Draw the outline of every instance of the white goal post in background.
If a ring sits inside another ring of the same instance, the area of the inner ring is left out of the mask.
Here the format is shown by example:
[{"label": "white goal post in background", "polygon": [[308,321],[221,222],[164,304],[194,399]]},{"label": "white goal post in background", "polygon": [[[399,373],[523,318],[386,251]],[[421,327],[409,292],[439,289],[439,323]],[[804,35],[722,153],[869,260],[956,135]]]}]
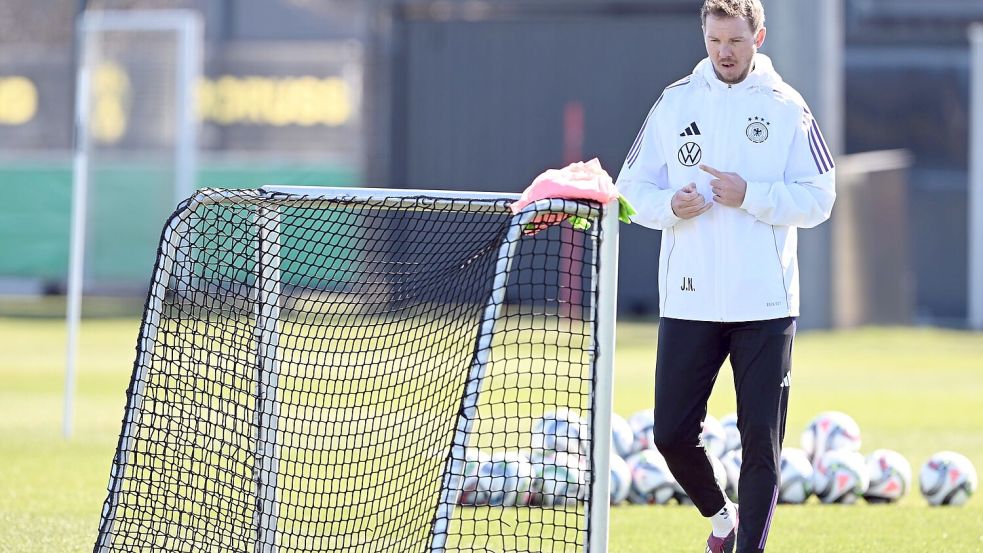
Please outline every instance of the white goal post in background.
[{"label": "white goal post in background", "polygon": [[970,27],[971,58],[970,67],[970,145],[968,201],[968,223],[969,227],[968,244],[968,317],[969,327],[978,330],[983,330],[983,24],[977,23]]},{"label": "white goal post in background", "polygon": [[[65,381],[62,430],[66,439],[72,436],[78,340],[85,267],[87,223],[90,205],[93,147],[93,112],[99,109],[100,98],[96,90],[99,66],[104,59],[101,47],[106,33],[142,35],[168,33],[174,36],[175,51],[169,53],[174,62],[174,74],[163,79],[174,84],[174,90],[162,94],[173,94],[173,105],[166,110],[174,116],[167,129],[150,129],[167,136],[161,142],[173,142],[173,151],[166,154],[173,166],[173,195],[168,198],[172,206],[191,195],[195,188],[197,144],[196,87],[202,73],[203,24],[199,14],[191,10],[96,10],[84,12],[76,23],[76,34],[78,57],[76,81],[72,208],[66,318],[67,332]],[[128,117],[126,101],[119,101],[111,110],[124,121]]]}]

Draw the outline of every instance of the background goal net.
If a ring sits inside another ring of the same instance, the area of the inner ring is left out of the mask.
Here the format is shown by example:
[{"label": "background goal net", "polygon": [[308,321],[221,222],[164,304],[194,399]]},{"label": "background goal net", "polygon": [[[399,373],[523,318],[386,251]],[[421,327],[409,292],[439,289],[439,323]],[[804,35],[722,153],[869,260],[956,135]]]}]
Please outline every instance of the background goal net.
[{"label": "background goal net", "polygon": [[[181,205],[164,230],[144,315],[122,428],[95,550],[240,551],[579,551],[606,538],[610,395],[610,367],[613,351],[613,299],[604,296],[614,260],[617,209],[563,200],[541,200],[514,217],[507,207],[515,197],[319,189],[268,189],[257,191],[203,191]],[[547,212],[576,215],[594,222],[585,233],[550,227],[534,235],[525,234],[532,219]]]}]

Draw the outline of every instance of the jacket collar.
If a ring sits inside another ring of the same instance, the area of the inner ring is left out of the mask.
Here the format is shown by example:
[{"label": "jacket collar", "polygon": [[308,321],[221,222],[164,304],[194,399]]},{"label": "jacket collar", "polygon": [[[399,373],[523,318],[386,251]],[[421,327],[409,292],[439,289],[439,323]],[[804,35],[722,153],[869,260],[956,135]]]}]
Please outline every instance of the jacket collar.
[{"label": "jacket collar", "polygon": [[705,58],[697,64],[693,72],[694,77],[702,81],[712,89],[720,89],[749,90],[759,87],[773,88],[784,81],[776,71],[769,57],[760,53],[755,53],[753,60],[753,69],[744,80],[739,83],[732,85],[720,81],[717,77],[712,64],[709,58]]}]

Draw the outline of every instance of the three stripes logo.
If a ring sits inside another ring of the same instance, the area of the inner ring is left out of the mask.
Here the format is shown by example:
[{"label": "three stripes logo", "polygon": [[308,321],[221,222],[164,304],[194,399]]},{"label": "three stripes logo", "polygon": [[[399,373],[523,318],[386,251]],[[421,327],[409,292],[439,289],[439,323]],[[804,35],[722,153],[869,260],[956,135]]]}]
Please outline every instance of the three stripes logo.
[{"label": "three stripes logo", "polygon": [[701,133],[696,123],[697,122],[693,122],[678,136],[682,137],[691,136],[697,136],[701,135]]},{"label": "three stripes logo", "polygon": [[822,134],[816,121],[807,108],[804,112],[804,126],[808,127],[808,136],[810,151],[820,174],[824,174],[835,168],[835,164]]},{"label": "three stripes logo", "polygon": [[[686,142],[679,150],[677,156],[678,161],[683,165],[687,167],[692,167],[699,163],[702,157],[702,152],[700,146],[694,142]],[[701,132],[695,121],[693,122],[678,136],[683,137],[700,136]]]}]

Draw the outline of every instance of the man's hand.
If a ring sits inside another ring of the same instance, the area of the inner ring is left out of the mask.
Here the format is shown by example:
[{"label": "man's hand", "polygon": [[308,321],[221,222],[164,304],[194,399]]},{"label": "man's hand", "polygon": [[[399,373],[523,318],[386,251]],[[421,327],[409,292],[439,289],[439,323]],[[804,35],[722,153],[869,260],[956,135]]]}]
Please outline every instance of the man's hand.
[{"label": "man's hand", "polygon": [[740,207],[743,203],[746,195],[747,183],[741,176],[736,173],[730,172],[723,172],[706,165],[700,165],[700,169],[715,177],[710,183],[713,193],[713,199],[717,203],[732,207]]},{"label": "man's hand", "polygon": [[713,204],[712,202],[707,202],[702,195],[698,193],[694,183],[689,183],[674,194],[671,200],[671,207],[674,214],[681,219],[690,219],[702,214],[711,208]]}]

